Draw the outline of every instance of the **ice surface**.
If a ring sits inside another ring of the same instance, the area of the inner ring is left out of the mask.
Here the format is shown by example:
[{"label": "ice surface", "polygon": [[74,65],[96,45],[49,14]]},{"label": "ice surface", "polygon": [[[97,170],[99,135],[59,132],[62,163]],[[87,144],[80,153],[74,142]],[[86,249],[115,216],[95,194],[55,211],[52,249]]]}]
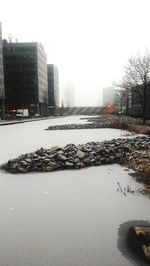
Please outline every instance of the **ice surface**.
[{"label": "ice surface", "polygon": [[[117,266],[141,265],[131,260],[127,260],[120,252],[117,247],[118,229],[121,224],[127,221],[134,220],[150,220],[149,203],[149,199],[145,197],[129,194],[125,196],[121,193],[117,192],[117,181],[123,187],[130,185],[134,188],[140,186],[130,178],[129,172],[119,165],[108,165],[106,166],[91,167],[80,170],[71,170],[46,173],[18,174],[14,175],[1,171],[0,178],[0,266],[7,266],[81,266],[106,266],[113,265]],[[61,118],[29,123],[0,127],[0,142],[1,152],[0,163],[4,163],[9,159],[26,152],[31,152],[40,147],[48,147],[58,145],[64,146],[68,143],[85,143],[89,141],[98,141],[120,137],[124,137],[124,131],[120,130],[110,129],[79,130],[59,131],[46,131],[44,129],[51,125],[67,123],[81,122],[80,117],[67,117],[63,120]]]}]

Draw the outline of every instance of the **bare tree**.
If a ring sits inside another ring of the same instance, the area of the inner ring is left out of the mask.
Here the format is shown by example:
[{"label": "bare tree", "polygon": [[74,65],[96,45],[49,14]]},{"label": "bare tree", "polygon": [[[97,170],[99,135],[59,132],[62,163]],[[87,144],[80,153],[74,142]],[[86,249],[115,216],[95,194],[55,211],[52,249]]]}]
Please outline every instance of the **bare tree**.
[{"label": "bare tree", "polygon": [[127,99],[128,101],[127,96],[128,98],[127,90],[123,89],[121,90],[117,90],[115,99],[114,104],[117,108],[118,107],[119,114],[120,113],[122,114],[126,112],[127,115]]},{"label": "bare tree", "polygon": [[142,109],[143,123],[145,123],[146,115],[146,98],[148,89],[150,86],[148,86],[150,81],[150,55],[147,50],[146,53],[142,56],[138,53],[135,57],[131,57],[128,61],[127,66],[126,64],[124,74],[120,84],[115,84],[118,86],[126,89],[129,95],[130,92],[132,96],[134,96],[138,104],[140,104]]}]

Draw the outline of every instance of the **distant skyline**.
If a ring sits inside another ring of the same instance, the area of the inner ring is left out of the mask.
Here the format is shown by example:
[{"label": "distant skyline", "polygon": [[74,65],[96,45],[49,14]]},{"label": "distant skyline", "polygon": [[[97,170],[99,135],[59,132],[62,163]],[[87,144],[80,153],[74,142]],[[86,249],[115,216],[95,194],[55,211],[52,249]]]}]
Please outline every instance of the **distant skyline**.
[{"label": "distant skyline", "polygon": [[150,50],[149,16],[150,4],[150,0],[55,0],[41,1],[29,0],[15,0],[11,1],[5,0],[1,0],[0,19],[2,23],[2,28],[3,38],[7,38],[11,33],[12,37],[12,41],[25,42],[41,42],[45,48],[48,58],[48,63],[57,65],[59,70],[60,90],[60,104],[63,97],[64,89],[68,83],[74,84],[75,90],[75,106],[97,106],[102,104],[102,94],[103,88],[112,86],[112,82],[120,80],[123,73],[123,68],[130,56],[135,55],[138,51],[143,52],[146,48]]},{"label": "distant skyline", "polygon": [[69,83],[65,86],[64,91],[63,103],[64,107],[73,107],[77,106],[75,104],[75,91],[74,84],[70,83]]}]

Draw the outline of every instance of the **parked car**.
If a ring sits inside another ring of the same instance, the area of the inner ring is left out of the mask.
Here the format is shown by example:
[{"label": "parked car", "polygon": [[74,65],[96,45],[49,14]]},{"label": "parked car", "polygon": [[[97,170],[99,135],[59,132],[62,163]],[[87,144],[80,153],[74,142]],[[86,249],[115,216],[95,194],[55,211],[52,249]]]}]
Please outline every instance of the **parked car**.
[{"label": "parked car", "polygon": [[23,115],[21,114],[16,114],[16,119],[22,119],[23,117]]},{"label": "parked car", "polygon": [[38,113],[33,116],[36,118],[40,117],[40,114]]},{"label": "parked car", "polygon": [[4,114],[6,115],[2,115],[0,118],[2,120],[11,120],[12,118],[13,117],[9,114]]}]

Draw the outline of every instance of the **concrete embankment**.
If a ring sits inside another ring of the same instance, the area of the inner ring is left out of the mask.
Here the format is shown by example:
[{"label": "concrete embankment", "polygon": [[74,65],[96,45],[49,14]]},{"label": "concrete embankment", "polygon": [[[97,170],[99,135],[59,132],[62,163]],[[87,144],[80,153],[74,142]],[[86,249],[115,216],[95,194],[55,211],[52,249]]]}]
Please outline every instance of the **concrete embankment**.
[{"label": "concrete embankment", "polygon": [[[57,117],[55,116],[48,116],[50,117],[45,117],[33,118],[29,118],[17,120],[0,120],[0,126],[3,126],[10,125],[23,123],[30,122],[45,120],[54,119],[54,118],[58,118],[58,115]],[[59,118],[63,118],[61,115]]]}]

